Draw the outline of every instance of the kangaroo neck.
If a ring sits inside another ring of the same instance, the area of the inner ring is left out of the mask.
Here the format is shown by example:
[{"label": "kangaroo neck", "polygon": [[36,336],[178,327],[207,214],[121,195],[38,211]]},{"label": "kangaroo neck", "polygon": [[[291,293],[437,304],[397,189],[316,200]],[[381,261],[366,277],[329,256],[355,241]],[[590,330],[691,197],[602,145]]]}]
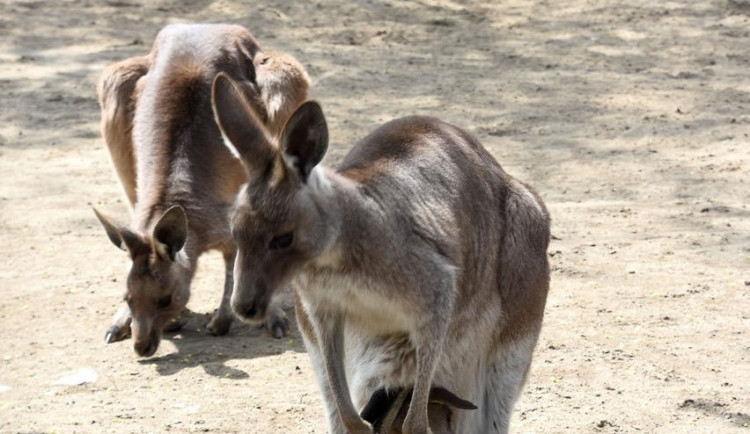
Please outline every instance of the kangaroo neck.
[{"label": "kangaroo neck", "polygon": [[328,187],[325,191],[324,209],[328,210],[327,225],[332,232],[321,260],[315,262],[332,268],[351,269],[358,268],[367,261],[367,250],[361,246],[378,245],[378,240],[386,236],[388,218],[385,206],[377,196],[369,194],[367,186],[331,170],[325,170],[321,176],[325,176]]}]

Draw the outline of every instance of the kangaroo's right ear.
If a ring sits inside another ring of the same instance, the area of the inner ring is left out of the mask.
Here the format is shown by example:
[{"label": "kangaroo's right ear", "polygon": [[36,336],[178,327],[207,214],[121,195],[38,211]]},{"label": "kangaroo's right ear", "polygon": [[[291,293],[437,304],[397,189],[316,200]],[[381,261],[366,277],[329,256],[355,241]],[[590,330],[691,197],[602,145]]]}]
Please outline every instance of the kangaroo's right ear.
[{"label": "kangaroo's right ear", "polygon": [[281,139],[281,149],[284,160],[288,167],[296,172],[302,182],[306,182],[313,168],[323,159],[328,147],[328,132],[327,123],[321,107],[316,101],[307,101],[300,106],[290,118],[284,128]]},{"label": "kangaroo's right ear", "polygon": [[178,205],[174,205],[166,211],[158,221],[154,227],[152,235],[152,242],[156,250],[157,254],[165,260],[176,261],[177,254],[184,246],[186,242],[188,234],[188,225],[186,213],[182,207]]},{"label": "kangaroo's right ear", "polygon": [[128,229],[121,224],[112,222],[109,218],[105,216],[93,208],[95,214],[106,231],[108,237],[114,245],[121,249],[130,253],[132,258],[138,250],[138,247],[144,245],[143,241],[141,241],[137,234]]},{"label": "kangaroo's right ear", "polygon": [[236,82],[221,71],[214,79],[212,90],[212,103],[215,119],[224,139],[225,144],[234,155],[241,159],[245,167],[251,175],[260,171],[264,172],[275,159],[277,152],[260,120]]},{"label": "kangaroo's right ear", "polygon": [[371,424],[375,433],[380,433],[384,422],[386,418],[393,409],[394,405],[403,391],[403,389],[399,389],[389,392],[384,387],[375,391],[368,402],[360,413],[362,419]]}]

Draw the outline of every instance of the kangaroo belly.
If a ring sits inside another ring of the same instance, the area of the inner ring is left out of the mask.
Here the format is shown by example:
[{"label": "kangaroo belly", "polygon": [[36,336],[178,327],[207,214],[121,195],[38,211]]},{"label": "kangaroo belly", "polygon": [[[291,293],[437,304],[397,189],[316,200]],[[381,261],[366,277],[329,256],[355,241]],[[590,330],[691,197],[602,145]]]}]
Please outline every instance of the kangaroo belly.
[{"label": "kangaroo belly", "polygon": [[354,324],[347,324],[345,331],[345,361],[348,384],[353,403],[357,408],[361,410],[375,391],[381,388],[392,390],[412,384],[414,380],[415,368],[415,352],[408,335],[404,333],[375,335],[371,334],[368,330],[358,327]]},{"label": "kangaroo belly", "polygon": [[[350,394],[356,407],[360,409],[365,405],[376,390],[383,388],[391,390],[413,386],[416,370],[416,353],[409,334],[405,332],[377,333],[355,321],[347,321],[345,331],[345,363]],[[478,378],[485,378],[492,368],[486,357],[489,340],[478,341],[465,336],[455,339],[449,338],[440,357],[433,380],[433,385],[443,387],[453,392],[462,398],[475,402],[479,400],[485,389]],[[455,351],[460,348],[466,351]]]}]

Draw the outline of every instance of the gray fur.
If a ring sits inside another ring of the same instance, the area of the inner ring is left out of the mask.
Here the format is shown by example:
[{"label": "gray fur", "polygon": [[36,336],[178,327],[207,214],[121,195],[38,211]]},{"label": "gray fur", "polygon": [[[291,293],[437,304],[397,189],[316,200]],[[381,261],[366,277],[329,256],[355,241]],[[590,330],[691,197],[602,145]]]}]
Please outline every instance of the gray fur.
[{"label": "gray fur", "polygon": [[[262,307],[269,293],[296,279],[298,291],[297,318],[321,383],[331,432],[371,432],[358,414],[376,390],[414,389],[401,431],[410,434],[430,432],[429,394],[433,386],[440,386],[479,406],[476,411],[453,413],[448,432],[465,433],[507,432],[511,411],[527,373],[541,324],[550,279],[546,253],[549,239],[549,215],[535,192],[506,173],[477,140],[461,129],[431,117],[409,117],[386,123],[355,146],[337,171],[315,167],[308,181],[298,176],[296,167],[283,164],[270,182],[259,179],[238,196],[231,222],[243,261],[239,263],[232,305]],[[264,239],[287,230],[295,233],[295,244],[284,252],[268,251]],[[251,130],[263,128],[249,117],[246,123],[221,124],[223,129]],[[293,128],[319,129],[321,118],[304,123],[295,122],[296,112],[289,121]],[[296,130],[283,135],[310,139],[317,133]]]}]

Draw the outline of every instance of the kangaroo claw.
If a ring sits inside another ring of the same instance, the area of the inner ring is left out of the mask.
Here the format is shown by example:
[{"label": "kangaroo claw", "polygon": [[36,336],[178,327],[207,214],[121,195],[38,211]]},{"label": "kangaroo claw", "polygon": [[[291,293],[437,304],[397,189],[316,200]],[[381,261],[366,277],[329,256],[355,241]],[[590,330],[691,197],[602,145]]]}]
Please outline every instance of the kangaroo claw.
[{"label": "kangaroo claw", "polygon": [[277,339],[281,339],[287,335],[289,326],[288,325],[288,321],[285,316],[282,318],[275,318],[270,324],[270,331],[272,336]]},{"label": "kangaroo claw", "polygon": [[105,342],[107,344],[123,340],[130,336],[130,327],[124,327],[117,325],[111,325],[107,330],[105,336]]},{"label": "kangaroo claw", "polygon": [[172,320],[165,325],[163,331],[166,332],[176,332],[182,329],[187,323],[188,319],[183,317],[179,317]]}]

